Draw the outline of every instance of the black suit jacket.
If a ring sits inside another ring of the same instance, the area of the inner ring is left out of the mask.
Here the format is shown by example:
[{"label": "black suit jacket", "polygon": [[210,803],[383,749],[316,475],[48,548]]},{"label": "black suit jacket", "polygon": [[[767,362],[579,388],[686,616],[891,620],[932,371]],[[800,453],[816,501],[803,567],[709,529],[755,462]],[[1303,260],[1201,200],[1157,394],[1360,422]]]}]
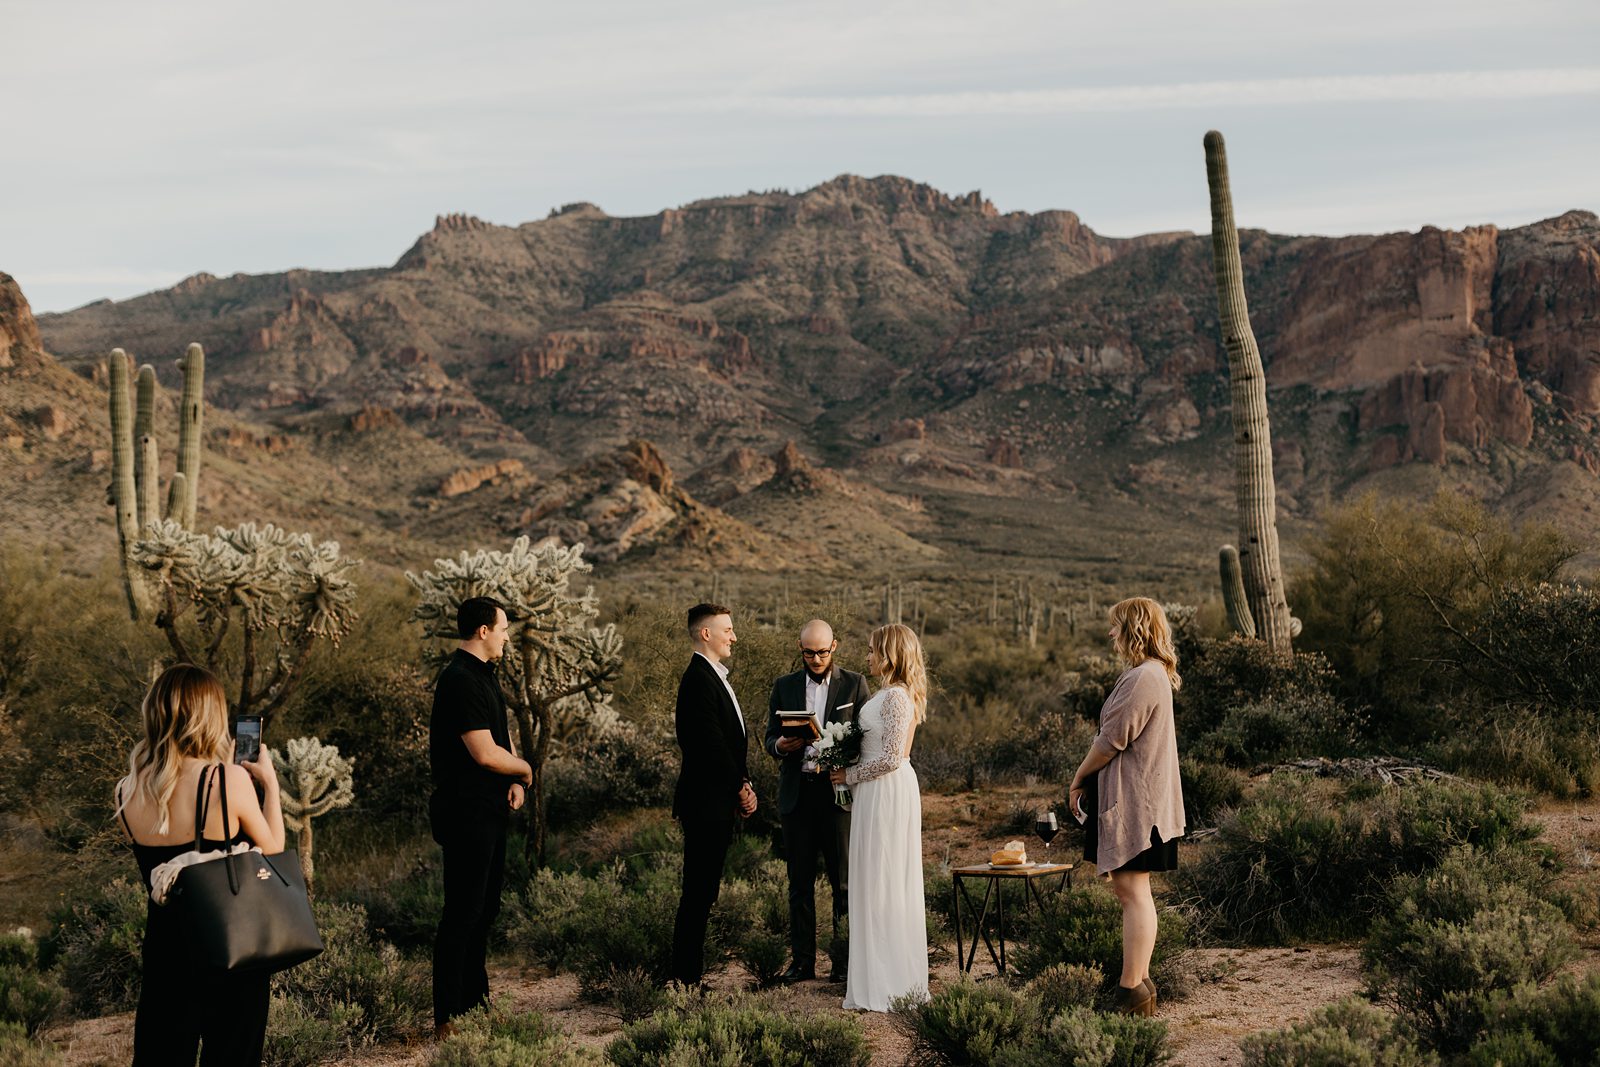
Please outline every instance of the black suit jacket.
[{"label": "black suit jacket", "polygon": [[675,718],[677,740],[682,751],[682,767],[675,791],[673,811],[674,818],[736,818],[739,791],[747,778],[747,737],[740,724],[735,703],[713,665],[701,655],[695,653],[684,673],[678,691]]},{"label": "black suit jacket", "polygon": [[[806,707],[805,692],[806,670],[802,670],[778,678],[774,684],[769,702],[769,715],[764,744],[768,754],[780,760],[778,807],[780,815],[790,815],[798,805],[804,750],[783,757],[777,752],[776,745],[781,736],[780,712],[804,711]],[[855,672],[835,668],[828,689],[825,722],[854,721],[870,695],[866,679]]]}]

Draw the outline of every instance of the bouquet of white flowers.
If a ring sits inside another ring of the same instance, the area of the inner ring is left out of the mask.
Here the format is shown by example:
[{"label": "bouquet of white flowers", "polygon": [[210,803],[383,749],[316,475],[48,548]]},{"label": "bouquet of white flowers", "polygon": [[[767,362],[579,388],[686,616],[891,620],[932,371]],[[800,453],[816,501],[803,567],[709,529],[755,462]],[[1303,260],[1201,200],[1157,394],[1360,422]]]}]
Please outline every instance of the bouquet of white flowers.
[{"label": "bouquet of white flowers", "polygon": [[[818,764],[830,770],[847,768],[857,763],[860,757],[863,733],[856,724],[849,722],[832,722],[823,727],[820,737],[815,744]],[[835,803],[848,812],[853,802],[853,796],[848,786],[841,783],[834,786]]]}]

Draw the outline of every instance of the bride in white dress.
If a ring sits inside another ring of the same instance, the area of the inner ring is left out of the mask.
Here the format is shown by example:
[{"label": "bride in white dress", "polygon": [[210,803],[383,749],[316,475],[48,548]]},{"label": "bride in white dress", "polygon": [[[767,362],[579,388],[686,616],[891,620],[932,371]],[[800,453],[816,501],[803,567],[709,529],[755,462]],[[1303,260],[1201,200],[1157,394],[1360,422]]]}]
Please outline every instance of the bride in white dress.
[{"label": "bride in white dress", "polygon": [[915,729],[925,719],[927,687],[923,653],[915,633],[904,625],[889,624],[871,633],[868,667],[886,686],[859,709],[858,724],[863,733],[860,759],[853,767],[832,772],[833,780],[851,785],[854,794],[848,861],[849,958],[844,1008],[889,1011],[891,999],[912,992],[927,994],[928,976],[919,782],[908,760]]}]

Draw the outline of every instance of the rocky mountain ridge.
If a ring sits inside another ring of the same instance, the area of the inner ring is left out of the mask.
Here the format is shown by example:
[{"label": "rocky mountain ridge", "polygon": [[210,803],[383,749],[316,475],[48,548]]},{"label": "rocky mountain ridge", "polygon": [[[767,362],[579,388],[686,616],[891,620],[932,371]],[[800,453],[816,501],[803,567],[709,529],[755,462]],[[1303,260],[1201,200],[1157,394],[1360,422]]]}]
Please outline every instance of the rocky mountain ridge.
[{"label": "rocky mountain ridge", "polygon": [[[41,342],[83,376],[112,345],[143,355],[206,344],[209,398],[272,433],[313,437],[375,419],[438,452],[440,471],[427,489],[473,482],[462,502],[525,483],[521,498],[499,501],[496,526],[527,533],[549,520],[586,523],[573,501],[614,493],[639,441],[693,493],[694,506],[758,520],[785,447],[850,490],[837,492],[912,543],[880,542],[889,555],[957,534],[930,499],[1021,497],[1072,510],[1107,500],[1170,499],[1172,509],[1209,512],[1229,495],[1226,366],[1218,338],[1208,239],[1183,233],[1105,239],[1068,212],[1000,213],[977,193],[953,197],[906,179],[842,177],[798,194],[771,192],[703,201],[640,218],[615,218],[586,203],[513,228],[447,214],[388,269],[191,279],[167,291],[40,318]],[[1577,210],[1530,226],[1335,238],[1242,234],[1246,287],[1267,367],[1284,504],[1291,514],[1368,482],[1409,484],[1419,463],[1528,511],[1590,490],[1545,473],[1563,464],[1593,479],[1600,398],[1600,219]],[[617,559],[682,526],[692,509],[633,476],[642,493],[600,526],[641,531]],[[797,552],[761,541],[759,524],[733,538],[753,557]]]}]

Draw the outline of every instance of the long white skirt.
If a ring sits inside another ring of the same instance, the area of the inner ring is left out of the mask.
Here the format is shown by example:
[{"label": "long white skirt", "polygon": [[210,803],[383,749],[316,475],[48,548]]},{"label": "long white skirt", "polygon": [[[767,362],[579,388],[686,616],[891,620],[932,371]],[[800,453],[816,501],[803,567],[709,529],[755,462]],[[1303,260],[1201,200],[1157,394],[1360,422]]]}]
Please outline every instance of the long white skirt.
[{"label": "long white skirt", "polygon": [[848,864],[849,949],[846,993],[843,1004],[846,1009],[888,1010],[892,998],[914,991],[926,993],[929,979],[922,860],[920,788],[914,771],[908,761],[887,775],[854,786]]}]

